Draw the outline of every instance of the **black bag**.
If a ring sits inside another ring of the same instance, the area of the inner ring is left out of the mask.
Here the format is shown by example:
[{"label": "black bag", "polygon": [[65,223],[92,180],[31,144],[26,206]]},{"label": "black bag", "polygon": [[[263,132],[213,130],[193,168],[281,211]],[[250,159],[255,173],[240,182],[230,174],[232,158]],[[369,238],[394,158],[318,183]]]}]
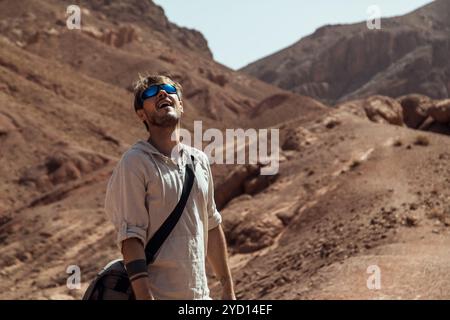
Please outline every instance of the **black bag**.
[{"label": "black bag", "polygon": [[[135,300],[135,296],[122,259],[118,259],[110,262],[102,269],[88,287],[82,299],[85,300]],[[147,264],[152,264],[158,251],[177,223],[184,209],[193,185],[195,175],[192,166],[194,159],[191,155],[192,162],[187,164],[186,169],[182,193],[179,201],[174,209],[168,217],[146,245],[145,250],[146,260]]]}]

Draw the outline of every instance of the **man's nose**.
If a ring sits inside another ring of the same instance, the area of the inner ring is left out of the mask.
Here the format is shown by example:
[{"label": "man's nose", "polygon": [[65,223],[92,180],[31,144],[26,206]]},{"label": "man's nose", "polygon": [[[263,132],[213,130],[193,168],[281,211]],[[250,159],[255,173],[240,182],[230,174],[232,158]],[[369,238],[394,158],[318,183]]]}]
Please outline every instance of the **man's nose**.
[{"label": "man's nose", "polygon": [[168,94],[165,90],[161,89],[160,89],[157,95],[158,98],[165,96],[168,96]]}]

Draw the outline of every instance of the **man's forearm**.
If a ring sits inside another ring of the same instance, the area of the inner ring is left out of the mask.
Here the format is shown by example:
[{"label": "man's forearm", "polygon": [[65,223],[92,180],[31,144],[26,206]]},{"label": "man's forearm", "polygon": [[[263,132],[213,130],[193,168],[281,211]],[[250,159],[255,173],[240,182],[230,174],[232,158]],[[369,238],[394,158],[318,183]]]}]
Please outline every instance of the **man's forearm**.
[{"label": "man's forearm", "polygon": [[[133,261],[141,259],[145,259],[145,254],[144,247],[142,243],[139,239],[135,238],[131,238],[123,241],[122,246],[122,252],[124,260],[125,265]],[[148,277],[142,277],[131,282],[133,290],[135,294],[137,300],[146,300],[153,299],[150,288],[149,281]]]},{"label": "man's forearm", "polygon": [[234,289],[233,282],[231,274],[228,263],[228,258],[226,241],[224,233],[220,224],[219,226],[209,231],[208,236],[208,248],[207,257],[208,261],[213,268],[221,283],[224,290],[224,298],[229,299],[234,299]]}]

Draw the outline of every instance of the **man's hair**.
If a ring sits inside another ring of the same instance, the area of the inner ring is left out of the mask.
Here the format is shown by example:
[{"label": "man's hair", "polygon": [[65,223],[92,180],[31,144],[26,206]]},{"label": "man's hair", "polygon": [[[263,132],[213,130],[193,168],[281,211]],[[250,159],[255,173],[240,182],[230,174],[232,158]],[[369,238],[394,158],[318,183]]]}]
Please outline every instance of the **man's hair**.
[{"label": "man's hair", "polygon": [[134,89],[134,108],[136,112],[139,109],[143,108],[143,102],[141,98],[142,94],[146,89],[152,85],[163,84],[170,84],[174,85],[177,90],[177,94],[180,100],[182,99],[182,86],[177,82],[171,79],[170,76],[164,75],[158,75],[149,75],[143,76],[139,75],[139,79],[135,82]]}]

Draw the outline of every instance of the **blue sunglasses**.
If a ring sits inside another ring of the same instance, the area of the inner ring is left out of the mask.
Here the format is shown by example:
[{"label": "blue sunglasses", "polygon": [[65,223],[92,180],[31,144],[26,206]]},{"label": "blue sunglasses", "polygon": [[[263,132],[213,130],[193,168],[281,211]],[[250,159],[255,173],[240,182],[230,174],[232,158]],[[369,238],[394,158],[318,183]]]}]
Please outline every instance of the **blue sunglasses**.
[{"label": "blue sunglasses", "polygon": [[177,94],[177,90],[176,87],[170,84],[162,84],[158,85],[153,85],[144,90],[141,96],[141,100],[143,101],[147,99],[155,96],[162,90],[169,94]]}]

